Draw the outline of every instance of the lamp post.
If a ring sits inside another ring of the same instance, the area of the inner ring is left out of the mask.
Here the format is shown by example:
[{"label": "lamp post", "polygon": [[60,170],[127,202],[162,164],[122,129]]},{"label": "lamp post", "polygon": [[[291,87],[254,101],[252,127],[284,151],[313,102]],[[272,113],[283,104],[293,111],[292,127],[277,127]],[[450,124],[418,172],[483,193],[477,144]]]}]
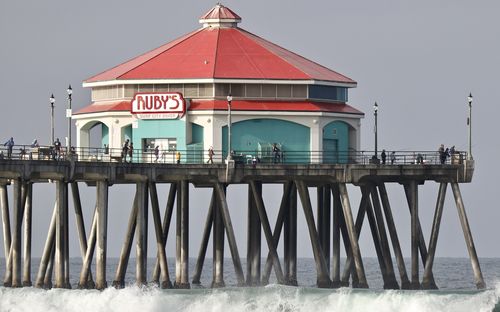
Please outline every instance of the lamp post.
[{"label": "lamp post", "polygon": [[377,164],[378,162],[378,156],[377,135],[378,126],[377,122],[378,114],[378,105],[376,101],[373,107],[374,111],[375,126],[374,127],[375,145],[375,149],[374,160]]},{"label": "lamp post", "polygon": [[50,102],[51,114],[51,138],[49,144],[50,145],[52,145],[54,142],[54,110],[55,98],[53,94],[52,93],[50,99],[49,97]]},{"label": "lamp post", "polygon": [[473,160],[471,148],[472,143],[471,132],[471,113],[473,97],[471,93],[470,93],[467,99],[468,99],[469,111],[467,123],[468,125],[468,149],[467,160]]},{"label": "lamp post", "polygon": [[68,140],[67,145],[68,143],[67,150],[67,154],[69,158],[71,155],[71,145],[72,147],[71,140],[71,127],[72,107],[72,88],[70,84],[67,90],[68,98],[68,108],[66,112],[66,116],[68,119]]},{"label": "lamp post", "polygon": [[227,97],[228,109],[228,153],[227,158],[229,161],[232,157],[231,152],[231,107],[232,97],[230,93]]}]

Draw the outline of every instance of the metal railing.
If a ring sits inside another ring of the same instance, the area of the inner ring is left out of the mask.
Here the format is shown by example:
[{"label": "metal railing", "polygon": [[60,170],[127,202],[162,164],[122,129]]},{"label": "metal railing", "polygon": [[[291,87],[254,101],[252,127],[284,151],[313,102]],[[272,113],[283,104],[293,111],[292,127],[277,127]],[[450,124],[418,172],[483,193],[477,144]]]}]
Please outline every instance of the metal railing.
[{"label": "metal railing", "polygon": [[[135,149],[131,151],[120,148],[96,148],[92,147],[72,148],[69,154],[66,147],[56,148],[52,146],[15,145],[10,148],[6,146],[0,146],[0,160],[41,160],[64,161],[71,159],[75,161],[100,162],[145,163],[172,164],[194,164],[225,163],[227,158],[227,152],[215,149],[211,162],[208,151],[196,150],[161,150],[157,152],[150,150]],[[467,158],[467,153],[463,151],[458,151],[442,158],[442,154],[437,151],[399,151],[386,153],[385,163],[380,154],[375,159],[373,151],[328,152],[324,151],[288,151],[268,152],[254,151],[233,151],[232,158],[236,164],[261,165],[286,164],[354,164],[406,165],[415,164],[427,165],[460,164]]]}]

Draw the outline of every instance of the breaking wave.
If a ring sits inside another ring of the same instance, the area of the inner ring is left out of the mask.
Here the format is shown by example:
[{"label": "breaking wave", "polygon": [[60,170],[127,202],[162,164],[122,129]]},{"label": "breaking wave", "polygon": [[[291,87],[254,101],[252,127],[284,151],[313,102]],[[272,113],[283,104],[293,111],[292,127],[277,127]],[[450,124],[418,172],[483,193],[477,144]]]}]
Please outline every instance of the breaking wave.
[{"label": "breaking wave", "polygon": [[337,289],[300,288],[277,285],[253,288],[198,289],[186,290],[162,290],[155,287],[142,287],[131,286],[120,290],[109,288],[103,291],[89,290],[71,290],[59,289],[45,290],[33,288],[20,288],[16,289],[0,287],[0,311],[115,311],[119,312],[128,311],[226,311],[254,311],[285,312],[312,311],[316,312],[329,311],[407,311],[411,312],[440,311],[500,311],[500,282],[496,287],[481,291],[429,291],[363,290],[345,288]]}]

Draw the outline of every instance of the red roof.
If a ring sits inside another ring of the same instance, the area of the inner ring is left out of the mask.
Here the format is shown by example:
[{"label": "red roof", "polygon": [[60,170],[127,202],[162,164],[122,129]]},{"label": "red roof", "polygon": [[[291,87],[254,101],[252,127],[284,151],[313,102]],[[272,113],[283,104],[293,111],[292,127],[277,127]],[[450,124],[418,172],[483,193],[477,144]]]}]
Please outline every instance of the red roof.
[{"label": "red roof", "polygon": [[[323,112],[348,114],[365,115],[362,112],[344,103],[329,103],[306,101],[300,101],[296,102],[288,101],[259,101],[233,100],[231,108],[234,111],[272,111]],[[105,104],[91,104],[73,114],[78,114],[93,113],[115,111],[126,111],[130,112],[131,105],[131,101],[121,101],[117,102],[109,102]],[[227,110],[227,101],[223,100],[192,100],[188,111],[219,110]]]},{"label": "red roof", "polygon": [[89,105],[81,109],[74,113],[72,114],[76,115],[78,114],[95,113],[101,112],[118,111],[130,111],[131,109],[131,102],[129,101],[115,101],[113,102],[107,102]]},{"label": "red roof", "polygon": [[[355,86],[356,82],[345,76],[276,45],[268,41],[237,27],[214,27],[202,28],[99,74],[86,80],[85,83],[114,80],[171,79],[233,79],[294,80],[318,80],[330,82],[346,83]],[[227,8],[218,5],[201,18],[215,18],[222,22],[226,19],[239,19],[239,16]]]}]

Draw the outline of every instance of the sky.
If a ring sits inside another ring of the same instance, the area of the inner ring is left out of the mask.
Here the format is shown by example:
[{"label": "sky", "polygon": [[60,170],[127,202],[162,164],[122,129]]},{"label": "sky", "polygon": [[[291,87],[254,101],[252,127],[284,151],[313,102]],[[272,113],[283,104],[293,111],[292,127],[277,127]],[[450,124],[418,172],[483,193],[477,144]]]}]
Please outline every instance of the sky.
[{"label": "sky", "polygon": [[[472,183],[460,185],[479,257],[500,257],[498,242],[500,213],[496,193],[498,168],[496,164],[500,150],[495,128],[500,107],[495,104],[499,100],[498,74],[500,70],[500,5],[498,1],[433,0],[411,1],[382,0],[378,1],[237,1],[229,0],[222,3],[242,17],[240,27],[358,81],[358,87],[349,91],[349,104],[365,112],[361,130],[361,150],[374,150],[374,132],[373,103],[378,102],[378,148],[393,151],[436,150],[440,144],[455,145],[458,150],[467,150],[467,95],[473,94],[472,151],[476,168]],[[67,134],[66,103],[66,89],[70,83],[73,88],[73,106],[75,110],[90,104],[90,90],[81,88],[83,80],[200,27],[198,19],[216,3],[204,0],[166,1],[151,0],[137,1],[105,1],[19,0],[0,2],[0,90],[4,97],[0,119],[0,141],[13,136],[17,144],[29,144],[35,137],[43,144],[48,144],[50,136],[50,120],[49,97],[53,93],[56,99],[56,136],[63,137]],[[133,186],[113,186],[110,190],[109,234],[108,253],[118,257],[133,199]],[[448,190],[436,256],[445,257],[468,257],[451,191]],[[54,201],[55,184],[35,185],[33,255],[41,254]],[[246,257],[246,207],[239,205],[247,199],[246,186],[230,186],[228,198],[240,255]],[[389,185],[388,190],[400,237],[404,255],[410,257],[410,219],[402,185]],[[192,189],[190,194],[201,194],[190,200],[191,216],[190,257],[197,256],[210,191],[206,189]],[[438,190],[438,183],[428,182],[420,188],[419,208],[424,234],[428,242]],[[303,215],[299,211],[299,257],[313,257]],[[95,200],[95,190],[82,184],[81,188],[87,232]],[[278,187],[264,188],[266,204],[273,225],[279,205]],[[360,237],[362,256],[376,256],[367,226]],[[70,254],[78,257],[79,251],[72,212]],[[352,187],[348,189],[354,208],[359,201],[359,190]],[[154,232],[150,221],[149,255],[154,257]],[[160,186],[160,204],[165,206],[167,186]],[[175,255],[171,238],[167,245],[167,256]]]}]

